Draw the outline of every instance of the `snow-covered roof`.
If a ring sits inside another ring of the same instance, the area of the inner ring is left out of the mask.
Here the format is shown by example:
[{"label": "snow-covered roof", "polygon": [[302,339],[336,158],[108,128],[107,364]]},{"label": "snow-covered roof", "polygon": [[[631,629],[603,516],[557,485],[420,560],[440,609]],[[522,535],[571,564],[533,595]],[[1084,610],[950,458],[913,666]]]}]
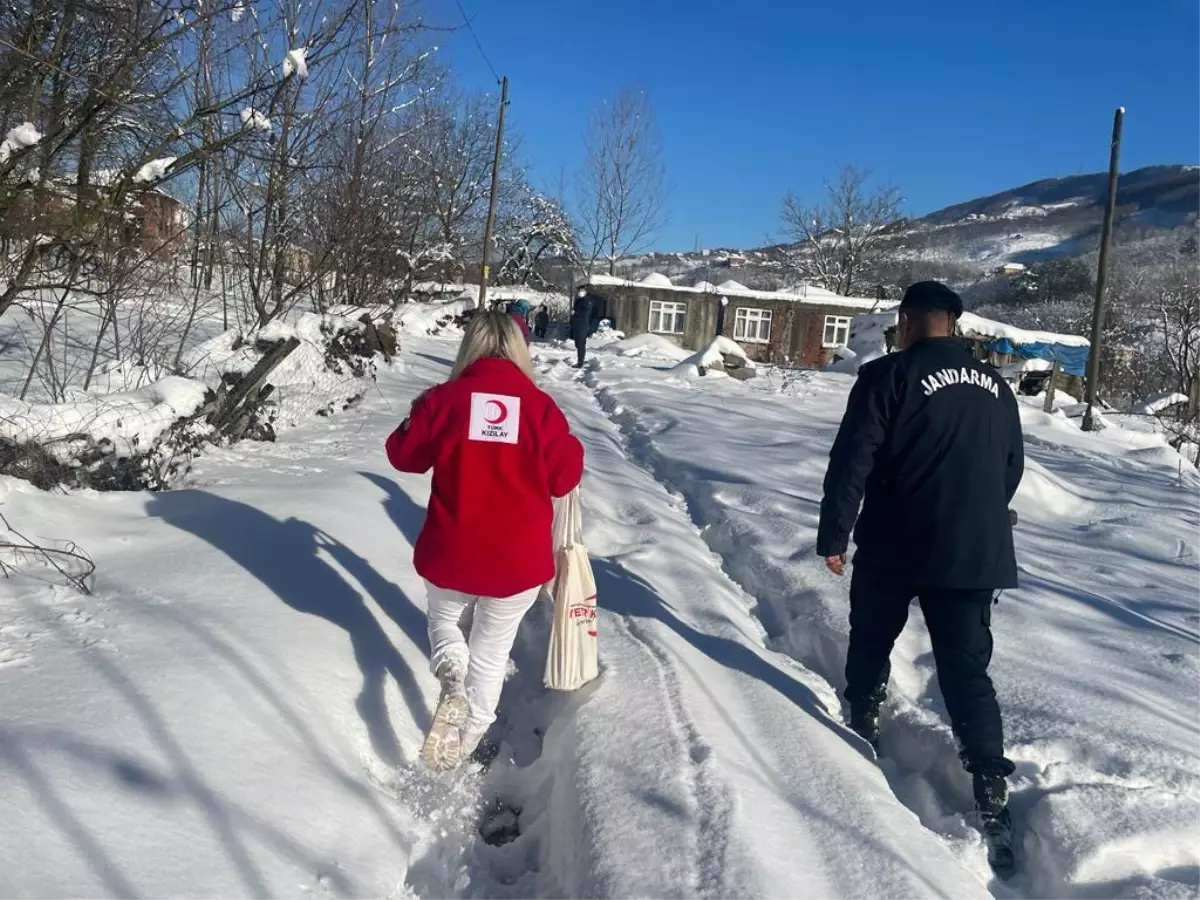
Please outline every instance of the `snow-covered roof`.
[{"label": "snow-covered roof", "polygon": [[1135,407],[1135,411],[1143,415],[1155,415],[1174,406],[1185,404],[1189,402],[1188,396],[1178,392],[1164,392],[1151,395]]},{"label": "snow-covered roof", "polygon": [[964,334],[974,334],[995,339],[1006,338],[1017,345],[1035,344],[1039,343],[1083,347],[1090,347],[1090,340],[1086,337],[1023,329],[965,312],[959,320],[959,325]]},{"label": "snow-covered roof", "polygon": [[735,281],[729,280],[715,287],[705,281],[690,287],[671,284],[664,276],[659,276],[665,283],[648,280],[655,275],[648,276],[640,282],[604,275],[594,275],[588,281],[593,286],[634,287],[668,289],[679,293],[706,294],[720,293],[724,295],[766,300],[777,300],[818,305],[831,305],[868,310],[885,310],[896,306],[895,302],[838,295],[825,289],[810,285],[802,284],[779,291],[765,291],[751,289]]},{"label": "snow-covered roof", "polygon": [[660,273],[650,273],[643,278],[639,283],[647,286],[673,288],[673,284],[670,278]]},{"label": "snow-covered roof", "polygon": [[[1024,329],[966,312],[959,318],[959,326],[964,335],[995,339],[1007,339],[1017,346],[1033,344],[1054,344],[1073,347],[1090,347],[1090,340],[1085,337]],[[891,324],[895,324],[896,310],[891,310]]]}]

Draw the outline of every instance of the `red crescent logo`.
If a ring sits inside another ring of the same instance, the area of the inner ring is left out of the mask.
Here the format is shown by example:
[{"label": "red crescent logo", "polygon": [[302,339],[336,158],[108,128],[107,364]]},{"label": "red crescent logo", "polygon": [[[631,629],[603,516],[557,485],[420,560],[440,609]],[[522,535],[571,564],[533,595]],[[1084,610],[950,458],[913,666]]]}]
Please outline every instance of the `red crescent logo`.
[{"label": "red crescent logo", "polygon": [[485,412],[485,420],[488,424],[497,425],[505,421],[508,415],[507,407],[501,402],[497,400],[488,400],[486,406],[489,407],[494,406],[498,409],[495,418],[489,418]]}]

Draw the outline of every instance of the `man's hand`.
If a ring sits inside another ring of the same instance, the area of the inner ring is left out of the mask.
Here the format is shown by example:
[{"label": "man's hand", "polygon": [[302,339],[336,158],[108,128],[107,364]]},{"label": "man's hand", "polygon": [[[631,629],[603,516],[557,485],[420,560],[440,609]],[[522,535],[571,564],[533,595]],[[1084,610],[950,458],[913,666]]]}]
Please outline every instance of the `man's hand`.
[{"label": "man's hand", "polygon": [[844,576],[847,562],[847,555],[844,553],[839,555],[827,557],[825,562],[829,570],[838,577]]}]

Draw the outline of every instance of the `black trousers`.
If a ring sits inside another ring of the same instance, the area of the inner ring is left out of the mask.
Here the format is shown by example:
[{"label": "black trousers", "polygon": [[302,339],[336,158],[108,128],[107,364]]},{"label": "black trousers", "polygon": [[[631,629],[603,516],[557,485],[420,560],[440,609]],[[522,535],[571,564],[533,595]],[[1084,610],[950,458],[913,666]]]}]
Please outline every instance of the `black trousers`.
[{"label": "black trousers", "polygon": [[582,367],[585,361],[586,349],[586,334],[581,335],[577,335],[574,337],[574,341],[577,351],[578,366]]},{"label": "black trousers", "polygon": [[869,573],[856,570],[851,585],[850,640],[845,672],[847,683],[844,697],[852,706],[867,704],[884,693],[890,673],[890,652],[906,623],[911,600],[917,595],[930,634],[939,684],[968,772],[1008,774],[1013,766],[1004,756],[1002,720],[993,684],[987,672],[994,644],[990,628],[993,591],[916,590],[871,578]]}]

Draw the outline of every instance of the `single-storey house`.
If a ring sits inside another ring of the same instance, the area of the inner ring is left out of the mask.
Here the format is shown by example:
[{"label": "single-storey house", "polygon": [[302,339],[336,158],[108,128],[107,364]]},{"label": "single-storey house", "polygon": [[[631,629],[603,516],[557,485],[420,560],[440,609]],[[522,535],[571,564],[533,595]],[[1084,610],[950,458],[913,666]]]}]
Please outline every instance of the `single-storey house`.
[{"label": "single-storey house", "polygon": [[691,287],[677,286],[662,274],[652,274],[636,282],[609,276],[592,276],[586,287],[599,303],[598,316],[611,320],[614,327],[630,337],[648,332],[662,335],[689,349],[700,350],[720,334],[735,341],[756,361],[784,362],[819,367],[829,362],[834,351],[848,343],[851,320],[856,314],[895,306],[887,301],[841,296],[820,288],[804,285],[781,291],[758,291],[729,280],[716,286],[705,283]]}]

